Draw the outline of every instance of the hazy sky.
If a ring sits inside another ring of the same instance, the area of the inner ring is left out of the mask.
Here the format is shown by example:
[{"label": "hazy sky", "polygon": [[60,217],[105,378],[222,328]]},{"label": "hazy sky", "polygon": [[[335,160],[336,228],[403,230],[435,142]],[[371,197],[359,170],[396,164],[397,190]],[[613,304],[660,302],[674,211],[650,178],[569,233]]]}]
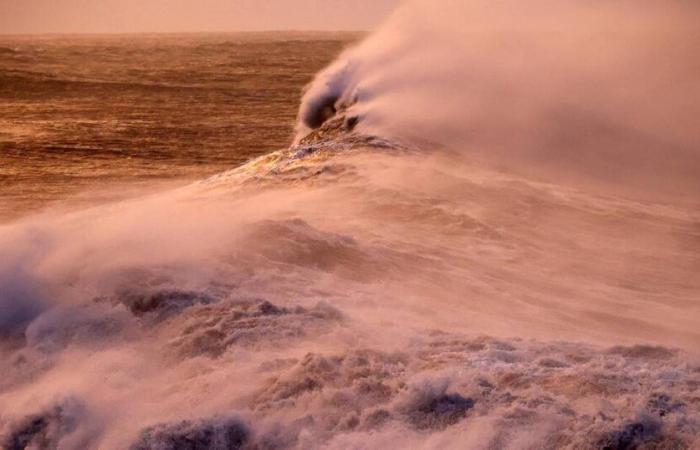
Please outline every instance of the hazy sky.
[{"label": "hazy sky", "polygon": [[0,0],[0,33],[142,32],[215,31],[298,29],[306,30],[363,29],[371,28],[391,11],[401,0]]}]

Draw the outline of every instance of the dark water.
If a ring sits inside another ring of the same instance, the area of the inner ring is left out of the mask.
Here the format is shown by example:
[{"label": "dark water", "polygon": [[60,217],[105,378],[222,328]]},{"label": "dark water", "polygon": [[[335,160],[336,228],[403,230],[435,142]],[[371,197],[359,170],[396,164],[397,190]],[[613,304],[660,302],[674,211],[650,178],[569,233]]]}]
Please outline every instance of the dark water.
[{"label": "dark water", "polygon": [[91,198],[98,196],[112,197],[132,187],[153,186],[156,180],[193,179],[229,168],[261,154],[287,145],[291,138],[301,90],[318,70],[330,61],[341,49],[359,36],[347,33],[259,33],[253,34],[60,37],[0,37],[0,220],[4,221],[89,189]]}]

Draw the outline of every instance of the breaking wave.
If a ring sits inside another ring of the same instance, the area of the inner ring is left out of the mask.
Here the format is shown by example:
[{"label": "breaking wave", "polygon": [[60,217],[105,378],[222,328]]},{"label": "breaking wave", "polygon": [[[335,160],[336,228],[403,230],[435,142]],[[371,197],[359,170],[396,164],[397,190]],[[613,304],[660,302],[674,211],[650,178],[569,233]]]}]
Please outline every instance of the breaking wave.
[{"label": "breaking wave", "polygon": [[654,2],[532,2],[526,7],[516,2],[418,2],[403,6],[384,27],[319,74],[303,95],[295,143],[230,171],[180,189],[62,214],[47,212],[0,227],[0,438],[3,448],[130,448],[134,449],[247,448],[696,448],[700,443],[700,331],[700,217],[697,206],[698,146],[698,64],[684,57],[697,49],[697,7],[685,1],[661,7]]}]

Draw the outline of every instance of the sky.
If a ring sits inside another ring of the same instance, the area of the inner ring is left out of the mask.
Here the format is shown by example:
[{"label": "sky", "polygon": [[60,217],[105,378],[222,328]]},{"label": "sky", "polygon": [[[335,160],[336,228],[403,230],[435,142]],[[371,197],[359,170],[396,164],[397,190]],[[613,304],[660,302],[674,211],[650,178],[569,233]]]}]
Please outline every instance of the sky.
[{"label": "sky", "polygon": [[47,33],[109,33],[164,32],[247,31],[264,30],[362,30],[374,28],[401,0],[0,0],[0,34]]}]

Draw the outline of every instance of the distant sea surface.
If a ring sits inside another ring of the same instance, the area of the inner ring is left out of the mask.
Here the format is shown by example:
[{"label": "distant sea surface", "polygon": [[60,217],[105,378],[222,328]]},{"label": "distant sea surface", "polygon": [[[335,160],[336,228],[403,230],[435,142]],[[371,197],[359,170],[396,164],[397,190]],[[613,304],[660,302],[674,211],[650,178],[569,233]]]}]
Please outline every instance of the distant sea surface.
[{"label": "distant sea surface", "polygon": [[290,144],[301,91],[317,72],[360,35],[351,33],[245,33],[237,34],[93,36],[36,36],[0,37],[0,223],[48,206],[56,206],[69,199],[71,203],[113,199],[132,189],[157,186],[159,182],[180,182],[205,176],[236,166],[251,158]]}]

